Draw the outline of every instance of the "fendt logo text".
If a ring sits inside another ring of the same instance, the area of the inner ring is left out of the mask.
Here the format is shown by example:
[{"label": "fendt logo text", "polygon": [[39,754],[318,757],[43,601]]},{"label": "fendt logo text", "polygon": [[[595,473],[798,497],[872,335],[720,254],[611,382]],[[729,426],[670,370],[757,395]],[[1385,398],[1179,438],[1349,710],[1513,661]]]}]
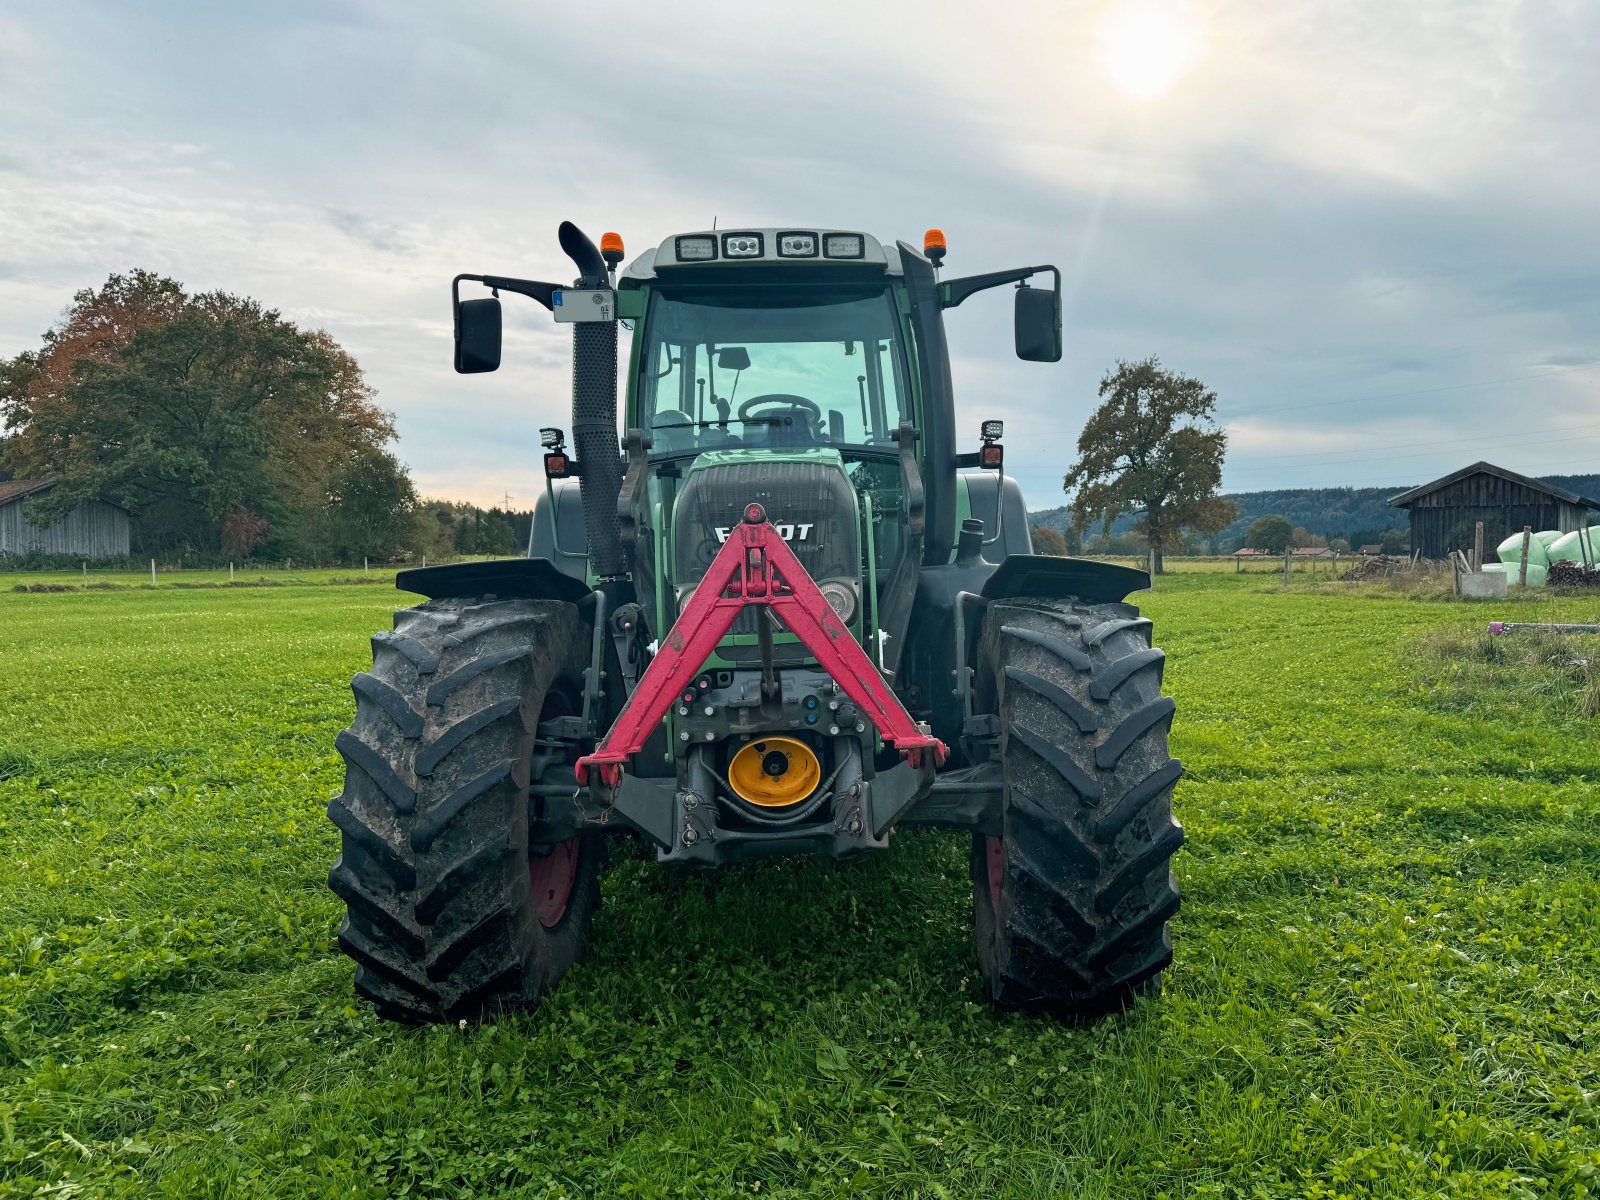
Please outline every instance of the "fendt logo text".
[{"label": "fendt logo text", "polygon": [[[799,524],[777,524],[773,527],[785,541],[808,541],[816,523],[803,523]],[[719,543],[726,542],[731,534],[731,527],[713,527]]]}]

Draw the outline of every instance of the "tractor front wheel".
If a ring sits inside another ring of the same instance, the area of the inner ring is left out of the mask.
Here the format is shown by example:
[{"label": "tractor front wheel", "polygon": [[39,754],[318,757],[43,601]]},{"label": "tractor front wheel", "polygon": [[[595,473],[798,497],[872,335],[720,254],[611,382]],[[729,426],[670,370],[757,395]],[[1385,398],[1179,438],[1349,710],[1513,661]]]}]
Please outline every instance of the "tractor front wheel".
[{"label": "tractor front wheel", "polygon": [[583,950],[599,898],[598,873],[603,846],[595,834],[543,847],[529,843],[528,787],[537,722],[572,710],[563,683],[578,667],[571,659],[588,643],[573,605],[529,600],[437,600],[396,614],[394,631],[373,637],[374,669],[355,677],[356,719],[335,741],[345,763],[345,786],[327,810],[342,836],[342,853],[329,874],[330,887],[348,906],[338,944],[356,963],[355,990],[388,1018],[410,1023],[483,1019],[497,1012],[530,1006],[565,973]]},{"label": "tractor front wheel", "polygon": [[980,650],[979,699],[986,711],[998,714],[1003,787],[1002,835],[975,835],[971,858],[978,957],[991,996],[1000,1006],[1083,1020],[1125,1008],[1137,994],[1154,989],[1173,954],[1167,924],[1180,903],[1169,861],[1182,843],[1182,829],[1171,815],[1171,791],[1183,768],[1168,755],[1167,738],[1174,703],[1160,694],[1164,655],[1149,643],[1150,624],[1130,605],[1020,599],[991,603]]}]

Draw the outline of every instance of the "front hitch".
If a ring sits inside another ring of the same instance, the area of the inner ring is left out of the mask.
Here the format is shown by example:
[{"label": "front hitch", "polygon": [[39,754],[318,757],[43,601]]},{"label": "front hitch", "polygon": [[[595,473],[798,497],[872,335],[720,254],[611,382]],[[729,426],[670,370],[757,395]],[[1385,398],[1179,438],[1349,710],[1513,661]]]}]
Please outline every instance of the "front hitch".
[{"label": "front hitch", "polygon": [[771,525],[761,504],[749,503],[742,522],[722,546],[609,731],[592,753],[579,759],[575,769],[579,785],[588,785],[591,769],[606,790],[619,786],[627,760],[640,750],[678,696],[686,690],[742,610],[759,605],[777,615],[854,702],[887,743],[893,745],[914,768],[943,764],[947,751],[943,743],[913,721],[787,544]]}]

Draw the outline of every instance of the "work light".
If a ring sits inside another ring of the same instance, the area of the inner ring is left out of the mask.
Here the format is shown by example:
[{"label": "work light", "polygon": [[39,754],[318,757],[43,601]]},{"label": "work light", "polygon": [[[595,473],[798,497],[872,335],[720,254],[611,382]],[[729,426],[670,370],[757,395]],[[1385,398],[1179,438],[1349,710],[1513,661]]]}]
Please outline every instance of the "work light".
[{"label": "work light", "polygon": [[864,237],[859,234],[847,234],[831,233],[824,236],[823,243],[823,257],[841,259],[864,259]]},{"label": "work light", "polygon": [[749,258],[763,256],[763,239],[760,233],[741,233],[739,234],[725,234],[723,240],[723,254],[729,258]]},{"label": "work light", "polygon": [[816,257],[818,250],[816,234],[811,233],[787,232],[778,234],[778,256],[783,257]]},{"label": "work light", "polygon": [[678,261],[702,261],[714,259],[717,253],[715,236],[680,236],[675,239],[675,251]]}]

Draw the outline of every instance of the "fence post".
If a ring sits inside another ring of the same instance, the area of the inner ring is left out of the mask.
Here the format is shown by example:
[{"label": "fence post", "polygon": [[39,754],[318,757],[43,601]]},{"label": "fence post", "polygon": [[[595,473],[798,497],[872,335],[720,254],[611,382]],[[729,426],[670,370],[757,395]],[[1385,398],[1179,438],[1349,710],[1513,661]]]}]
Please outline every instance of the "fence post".
[{"label": "fence post", "polygon": [[1471,567],[1474,572],[1481,572],[1484,560],[1484,521],[1477,521],[1475,527],[1473,558]]},{"label": "fence post", "polygon": [[369,562],[369,558],[364,556],[363,564],[364,576],[370,576]]},{"label": "fence post", "polygon": [[1527,583],[1527,574],[1529,559],[1531,536],[1531,525],[1524,525],[1523,536],[1521,550],[1519,574],[1519,586],[1525,587]]},{"label": "fence post", "polygon": [[230,560],[229,567],[229,577],[231,583],[235,580],[235,564]]},{"label": "fence post", "polygon": [[151,582],[152,586],[156,586],[156,561],[153,557],[150,562],[151,572]]},{"label": "fence post", "polygon": [[1285,550],[1284,573],[1284,581],[1286,584],[1291,582],[1292,561],[1292,547]]}]

